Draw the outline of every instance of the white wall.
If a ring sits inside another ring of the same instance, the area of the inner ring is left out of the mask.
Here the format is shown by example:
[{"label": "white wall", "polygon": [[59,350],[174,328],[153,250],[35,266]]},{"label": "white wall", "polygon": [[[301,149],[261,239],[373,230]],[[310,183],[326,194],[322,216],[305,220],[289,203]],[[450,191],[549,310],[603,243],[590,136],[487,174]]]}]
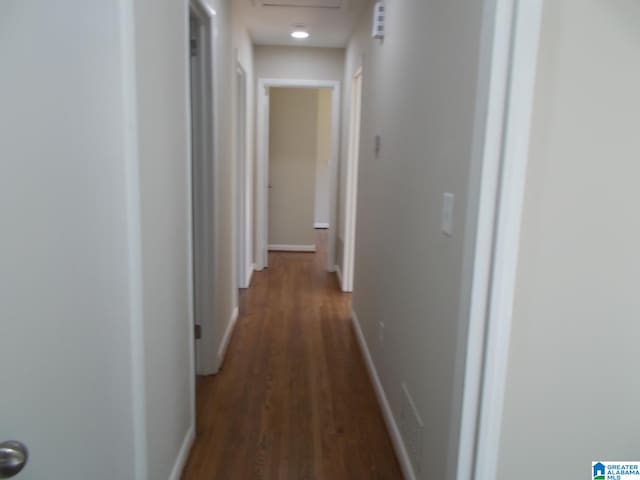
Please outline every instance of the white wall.
[{"label": "white wall", "polygon": [[[554,478],[579,478],[587,475],[593,460],[637,460],[640,393],[637,346],[640,335],[640,300],[638,295],[640,228],[638,209],[640,202],[640,138],[637,131],[640,108],[640,5],[633,0],[550,0],[545,2],[518,270],[499,461],[499,479],[538,479],[540,471],[551,472]],[[534,457],[538,470],[524,468]]]},{"label": "white wall", "polygon": [[136,460],[144,456],[134,438],[140,425],[134,415],[132,399],[141,391],[133,376],[131,327],[134,290],[129,275],[129,184],[135,157],[131,157],[126,139],[132,123],[127,111],[124,81],[123,3],[66,0],[61,2],[8,0],[0,2],[0,215],[0,360],[3,384],[0,396],[0,440],[17,439],[26,443],[31,452],[29,463],[19,478],[26,480],[49,478],[110,480],[135,478]]},{"label": "white wall", "polygon": [[284,47],[280,46],[255,46],[255,65],[257,78],[285,78],[309,80],[329,80],[342,81],[344,66],[344,49],[334,48]]},{"label": "white wall", "polygon": [[[142,250],[142,269],[145,348],[146,424],[149,478],[167,478],[175,467],[180,449],[189,442],[195,432],[192,390],[194,374],[191,349],[193,335],[191,311],[192,293],[188,287],[191,280],[190,249],[190,165],[188,120],[190,116],[189,78],[187,73],[188,1],[174,0],[159,6],[151,1],[135,2],[136,59]],[[213,297],[214,317],[202,328],[210,347],[198,349],[199,364],[206,365],[205,372],[215,371],[219,363],[219,349],[237,301],[233,239],[235,193],[232,150],[231,123],[232,79],[235,72],[231,59],[231,22],[228,1],[208,1],[215,13],[214,131],[203,133],[215,139],[214,165],[215,197],[213,206],[215,273]]]},{"label": "white wall", "polygon": [[329,164],[331,153],[331,111],[332,91],[329,89],[318,89],[317,126],[317,147],[315,181],[315,188],[314,225],[328,225],[330,221],[329,176],[330,173]]},{"label": "white wall", "polygon": [[[459,406],[452,392],[463,380],[455,376],[456,351],[459,322],[465,237],[475,233],[465,230],[475,109],[483,2],[438,0],[387,1],[387,22],[384,43],[370,38],[371,10],[364,16],[347,49],[344,82],[342,163],[346,162],[351,79],[358,66],[363,65],[363,103],[359,168],[353,305],[394,416],[406,439],[408,429],[401,427],[402,383],[406,384],[424,424],[423,445],[415,459],[424,466],[417,478],[453,478],[446,461],[456,453],[449,451],[450,437],[458,432]],[[452,237],[444,236],[440,230],[442,197],[446,191],[456,194]],[[381,155],[375,159],[373,138],[381,134]],[[380,335],[380,323],[384,324],[384,334]],[[340,212],[345,210],[341,195]]]},{"label": "white wall", "polygon": [[149,478],[169,478],[179,451],[188,434],[193,434],[192,387],[193,370],[191,349],[192,331],[190,276],[190,166],[188,118],[189,114],[187,59],[188,10],[186,1],[175,0],[159,5],[151,0],[135,2],[135,24],[140,192],[140,204],[144,330],[144,351],[146,402],[147,461]]}]

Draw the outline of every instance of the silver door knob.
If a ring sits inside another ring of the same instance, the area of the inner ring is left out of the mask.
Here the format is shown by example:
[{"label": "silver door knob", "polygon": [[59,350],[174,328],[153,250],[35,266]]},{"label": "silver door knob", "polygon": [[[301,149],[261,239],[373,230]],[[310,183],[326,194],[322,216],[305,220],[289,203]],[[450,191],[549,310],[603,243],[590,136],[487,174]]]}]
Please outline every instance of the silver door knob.
[{"label": "silver door knob", "polygon": [[13,477],[22,471],[28,460],[28,450],[26,446],[20,442],[16,441],[8,441],[0,443],[0,479],[4,479]]}]

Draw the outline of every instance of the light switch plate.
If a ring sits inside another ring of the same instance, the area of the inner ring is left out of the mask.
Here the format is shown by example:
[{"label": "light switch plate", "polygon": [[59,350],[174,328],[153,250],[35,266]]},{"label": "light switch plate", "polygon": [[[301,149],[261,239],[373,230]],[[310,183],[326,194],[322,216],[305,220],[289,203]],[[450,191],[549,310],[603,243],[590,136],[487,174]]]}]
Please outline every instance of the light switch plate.
[{"label": "light switch plate", "polygon": [[443,193],[442,215],[441,228],[443,233],[448,236],[453,236],[453,226],[454,204],[454,193]]}]

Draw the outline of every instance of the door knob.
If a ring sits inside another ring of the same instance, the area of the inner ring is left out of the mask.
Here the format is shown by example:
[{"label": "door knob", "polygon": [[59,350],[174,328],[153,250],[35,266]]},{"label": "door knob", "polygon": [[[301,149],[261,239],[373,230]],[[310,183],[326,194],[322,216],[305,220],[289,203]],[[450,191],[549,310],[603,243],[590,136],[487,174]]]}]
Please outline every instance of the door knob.
[{"label": "door knob", "polygon": [[5,479],[13,477],[22,471],[28,460],[28,450],[26,446],[20,442],[16,441],[8,441],[0,443],[0,479]]}]

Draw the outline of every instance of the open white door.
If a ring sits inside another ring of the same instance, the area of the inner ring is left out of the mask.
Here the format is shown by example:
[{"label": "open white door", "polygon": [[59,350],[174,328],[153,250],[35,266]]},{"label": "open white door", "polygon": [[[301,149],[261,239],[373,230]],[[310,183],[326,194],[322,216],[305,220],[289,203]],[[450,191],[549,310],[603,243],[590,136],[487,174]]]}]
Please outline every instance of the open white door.
[{"label": "open white door", "polygon": [[[113,2],[64,2],[7,0],[0,3],[0,17],[2,73],[0,77],[0,283],[0,442],[19,440],[29,448],[28,464],[14,477],[20,480],[60,479],[75,480],[141,479],[146,459],[143,450],[144,422],[135,405],[144,405],[139,328],[142,323],[135,242],[136,180],[131,137],[136,135],[130,100],[132,85],[131,31],[121,21],[130,14]],[[9,478],[20,466],[20,452],[8,449],[0,454],[0,478]]]},{"label": "open white door", "polygon": [[196,372],[200,375],[208,375],[216,373],[218,368],[217,353],[218,341],[214,326],[214,300],[211,294],[214,288],[215,272],[214,268],[215,236],[214,228],[215,186],[214,170],[215,154],[215,138],[210,132],[214,131],[214,66],[215,16],[200,0],[190,0],[190,70],[191,110],[190,114],[191,134],[191,172],[194,302],[194,319],[196,326]]}]

